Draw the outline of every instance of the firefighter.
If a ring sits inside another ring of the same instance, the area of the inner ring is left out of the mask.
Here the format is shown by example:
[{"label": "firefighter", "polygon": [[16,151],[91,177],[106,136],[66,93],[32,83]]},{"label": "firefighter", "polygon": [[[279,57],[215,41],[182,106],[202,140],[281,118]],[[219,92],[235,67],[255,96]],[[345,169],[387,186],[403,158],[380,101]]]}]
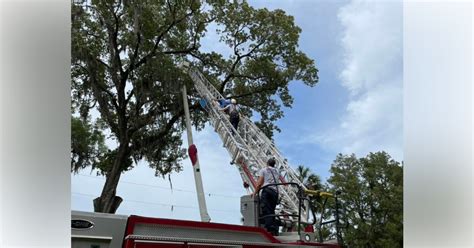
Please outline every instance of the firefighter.
[{"label": "firefighter", "polygon": [[[240,108],[237,104],[237,102],[235,99],[231,99],[231,102],[225,107],[219,110],[226,112],[229,116],[229,120],[236,131],[238,129],[238,125],[240,118],[240,113],[239,115]],[[232,135],[234,135],[234,131],[232,129]]]},{"label": "firefighter", "polygon": [[251,194],[253,198],[259,191],[264,186],[262,192],[260,196],[260,205],[262,212],[263,221],[265,229],[273,235],[278,237],[278,227],[277,223],[275,219],[275,210],[278,200],[278,187],[275,185],[271,185],[267,187],[264,187],[265,186],[269,184],[274,184],[278,182],[276,179],[279,177],[279,173],[275,167],[276,162],[274,158],[270,158],[267,162],[267,166],[259,171],[258,175],[259,175],[255,191]]}]

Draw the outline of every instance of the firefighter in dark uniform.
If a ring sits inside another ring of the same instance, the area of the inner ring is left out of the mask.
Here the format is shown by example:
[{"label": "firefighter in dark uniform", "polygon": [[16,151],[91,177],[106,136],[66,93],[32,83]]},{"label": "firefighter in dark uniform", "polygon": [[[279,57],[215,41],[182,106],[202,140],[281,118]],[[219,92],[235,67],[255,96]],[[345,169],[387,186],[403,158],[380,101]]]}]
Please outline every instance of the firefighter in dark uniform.
[{"label": "firefighter in dark uniform", "polygon": [[[270,186],[266,187],[262,190],[260,200],[260,204],[262,212],[263,221],[265,229],[273,235],[276,236],[278,235],[278,227],[277,223],[275,219],[275,209],[278,202],[278,188],[275,184]],[[274,168],[276,163],[275,159],[271,158],[267,162],[267,166],[259,171],[258,175],[259,175],[255,191],[252,195],[254,197],[259,190],[264,186],[271,184],[278,183],[277,178],[279,178],[279,174],[278,170]]]}]

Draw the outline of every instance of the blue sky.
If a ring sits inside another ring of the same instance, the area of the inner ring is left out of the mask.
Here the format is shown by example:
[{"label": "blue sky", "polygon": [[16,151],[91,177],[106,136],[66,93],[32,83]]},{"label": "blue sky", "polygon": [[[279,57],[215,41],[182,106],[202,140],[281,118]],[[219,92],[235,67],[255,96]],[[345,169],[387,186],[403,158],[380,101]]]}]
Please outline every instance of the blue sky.
[{"label": "blue sky", "polygon": [[[276,122],[283,132],[275,134],[276,145],[294,167],[300,164],[307,166],[324,179],[328,177],[330,164],[338,153],[354,153],[359,157],[371,152],[386,150],[397,162],[403,159],[402,100],[403,84],[402,3],[393,1],[380,2],[370,1],[332,1],[288,0],[284,1],[249,1],[254,7],[279,8],[294,16],[296,24],[301,28],[300,49],[315,61],[319,70],[320,82],[312,89],[299,82],[291,82],[290,92],[294,98],[293,108],[285,109],[285,117]],[[185,160],[182,173],[172,175],[173,191],[167,179],[157,178],[145,163],[141,163],[133,170],[123,175],[116,193],[125,199],[118,211],[119,214],[134,214],[154,217],[199,220],[199,212],[190,162]],[[240,224],[239,199],[245,192],[237,169],[229,163],[229,157],[212,128],[207,127],[203,131],[194,133],[194,140],[198,148],[204,187],[209,213],[213,222]],[[80,175],[72,176],[72,192],[71,201],[73,210],[92,211],[92,199],[100,194],[105,179],[83,170]],[[212,43],[212,35],[207,35],[207,46],[225,54],[225,46]]]}]

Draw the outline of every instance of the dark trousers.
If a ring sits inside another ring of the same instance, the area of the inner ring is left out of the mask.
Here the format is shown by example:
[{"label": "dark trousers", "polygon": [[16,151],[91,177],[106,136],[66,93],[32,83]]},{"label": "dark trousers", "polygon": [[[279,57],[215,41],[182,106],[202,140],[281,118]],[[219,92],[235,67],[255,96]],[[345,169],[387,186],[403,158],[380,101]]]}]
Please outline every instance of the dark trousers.
[{"label": "dark trousers", "polygon": [[[236,130],[238,130],[239,117],[230,117],[229,120],[232,125],[235,129]],[[234,135],[234,131],[232,129],[232,135]]]},{"label": "dark trousers", "polygon": [[275,191],[267,187],[262,190],[260,201],[260,204],[262,211],[263,222],[265,229],[274,235],[278,235],[278,228],[277,224],[275,220],[275,216],[267,216],[269,215],[273,215],[275,214],[275,210],[278,200],[278,193]]}]

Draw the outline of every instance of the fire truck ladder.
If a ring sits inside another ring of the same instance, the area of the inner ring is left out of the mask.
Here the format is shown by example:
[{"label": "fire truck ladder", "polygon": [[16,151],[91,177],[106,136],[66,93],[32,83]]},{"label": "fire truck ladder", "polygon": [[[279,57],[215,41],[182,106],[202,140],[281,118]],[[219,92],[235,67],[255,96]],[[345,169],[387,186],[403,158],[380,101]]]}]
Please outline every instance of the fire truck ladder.
[{"label": "fire truck ladder", "polygon": [[[228,117],[224,112],[219,110],[220,106],[213,100],[218,99],[224,99],[214,86],[203,75],[198,69],[190,66],[188,62],[183,62],[181,66],[190,76],[199,95],[206,101],[205,108],[209,114],[210,122],[221,139],[232,159],[231,163],[236,165],[244,183],[250,187],[252,191],[255,191],[259,170],[266,167],[266,161],[272,157],[276,160],[276,164],[275,168],[280,172],[279,178],[281,183],[298,183],[305,191],[306,188],[297,177],[295,172],[289,165],[287,161],[281,154],[270,139],[247,117],[241,115],[239,123],[238,130],[235,130],[231,124]],[[296,188],[288,186],[279,186],[280,204],[277,208],[281,213],[294,214],[298,214],[299,200]],[[301,220],[307,221],[309,209],[307,205],[301,211]],[[237,132],[233,136],[232,132]]]}]

